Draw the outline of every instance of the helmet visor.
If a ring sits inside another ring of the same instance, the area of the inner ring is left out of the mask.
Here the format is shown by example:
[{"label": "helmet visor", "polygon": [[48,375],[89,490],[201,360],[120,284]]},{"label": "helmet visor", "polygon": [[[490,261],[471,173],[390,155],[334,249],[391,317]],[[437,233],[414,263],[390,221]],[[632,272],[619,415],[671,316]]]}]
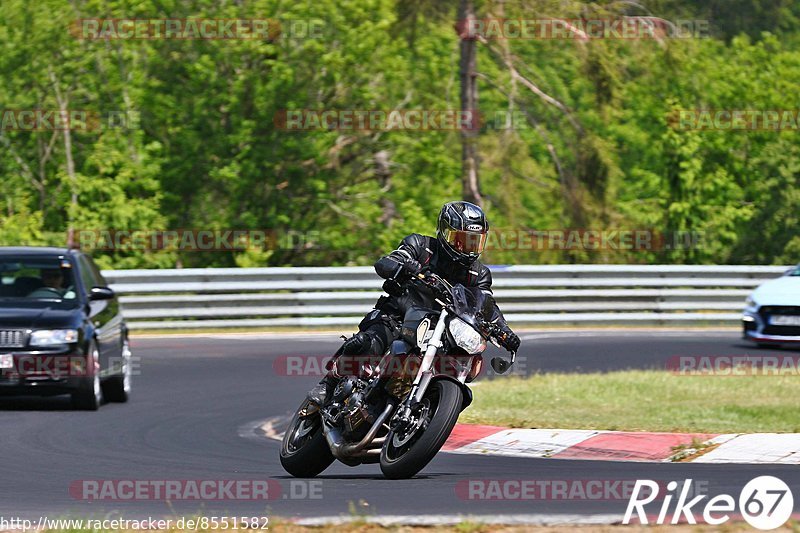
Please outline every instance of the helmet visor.
[{"label": "helmet visor", "polygon": [[481,254],[484,250],[488,234],[456,230],[449,228],[442,228],[442,237],[452,248],[461,253],[477,254]]}]

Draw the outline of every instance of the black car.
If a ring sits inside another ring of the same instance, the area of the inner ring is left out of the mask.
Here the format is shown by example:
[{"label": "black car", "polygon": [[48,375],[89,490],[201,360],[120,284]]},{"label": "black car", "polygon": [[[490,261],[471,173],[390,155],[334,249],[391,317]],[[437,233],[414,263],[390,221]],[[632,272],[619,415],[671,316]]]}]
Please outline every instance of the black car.
[{"label": "black car", "polygon": [[78,409],[96,410],[103,400],[126,402],[130,391],[131,361],[127,328],[116,296],[90,257],[79,250],[29,247],[0,247],[0,395],[44,395],[71,394],[73,405]]}]

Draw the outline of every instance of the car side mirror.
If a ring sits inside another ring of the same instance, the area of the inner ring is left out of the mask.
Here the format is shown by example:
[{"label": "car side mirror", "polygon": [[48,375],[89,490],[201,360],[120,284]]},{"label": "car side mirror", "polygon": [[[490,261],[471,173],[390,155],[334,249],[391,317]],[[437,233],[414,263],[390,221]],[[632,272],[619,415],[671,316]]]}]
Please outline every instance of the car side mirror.
[{"label": "car side mirror", "polygon": [[111,288],[107,287],[103,287],[95,286],[90,290],[89,299],[91,301],[109,300],[115,298],[115,292]]}]

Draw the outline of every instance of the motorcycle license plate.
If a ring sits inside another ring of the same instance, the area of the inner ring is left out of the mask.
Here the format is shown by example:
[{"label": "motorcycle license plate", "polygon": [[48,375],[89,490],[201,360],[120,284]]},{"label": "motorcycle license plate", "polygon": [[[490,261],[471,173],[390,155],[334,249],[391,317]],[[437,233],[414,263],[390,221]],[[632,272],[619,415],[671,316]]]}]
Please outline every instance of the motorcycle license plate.
[{"label": "motorcycle license plate", "polygon": [[800,315],[775,315],[770,318],[770,324],[778,326],[800,326]]}]

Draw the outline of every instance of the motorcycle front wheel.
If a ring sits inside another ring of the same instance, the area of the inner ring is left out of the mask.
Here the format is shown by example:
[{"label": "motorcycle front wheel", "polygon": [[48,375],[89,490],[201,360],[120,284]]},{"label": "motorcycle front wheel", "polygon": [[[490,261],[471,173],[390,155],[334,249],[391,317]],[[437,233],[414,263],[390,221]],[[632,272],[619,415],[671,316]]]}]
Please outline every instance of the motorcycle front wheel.
[{"label": "motorcycle front wheel", "polygon": [[384,476],[390,479],[403,479],[413,477],[433,459],[448,438],[460,414],[463,396],[460,386],[450,380],[440,379],[431,384],[419,406],[415,410],[413,423],[402,429],[390,431],[387,436],[380,455],[380,466]]},{"label": "motorcycle front wheel", "polygon": [[306,399],[295,414],[283,438],[280,454],[280,460],[283,467],[292,476],[302,478],[315,477],[333,463],[334,459],[324,435],[321,418],[318,412],[304,415],[310,404]]}]

